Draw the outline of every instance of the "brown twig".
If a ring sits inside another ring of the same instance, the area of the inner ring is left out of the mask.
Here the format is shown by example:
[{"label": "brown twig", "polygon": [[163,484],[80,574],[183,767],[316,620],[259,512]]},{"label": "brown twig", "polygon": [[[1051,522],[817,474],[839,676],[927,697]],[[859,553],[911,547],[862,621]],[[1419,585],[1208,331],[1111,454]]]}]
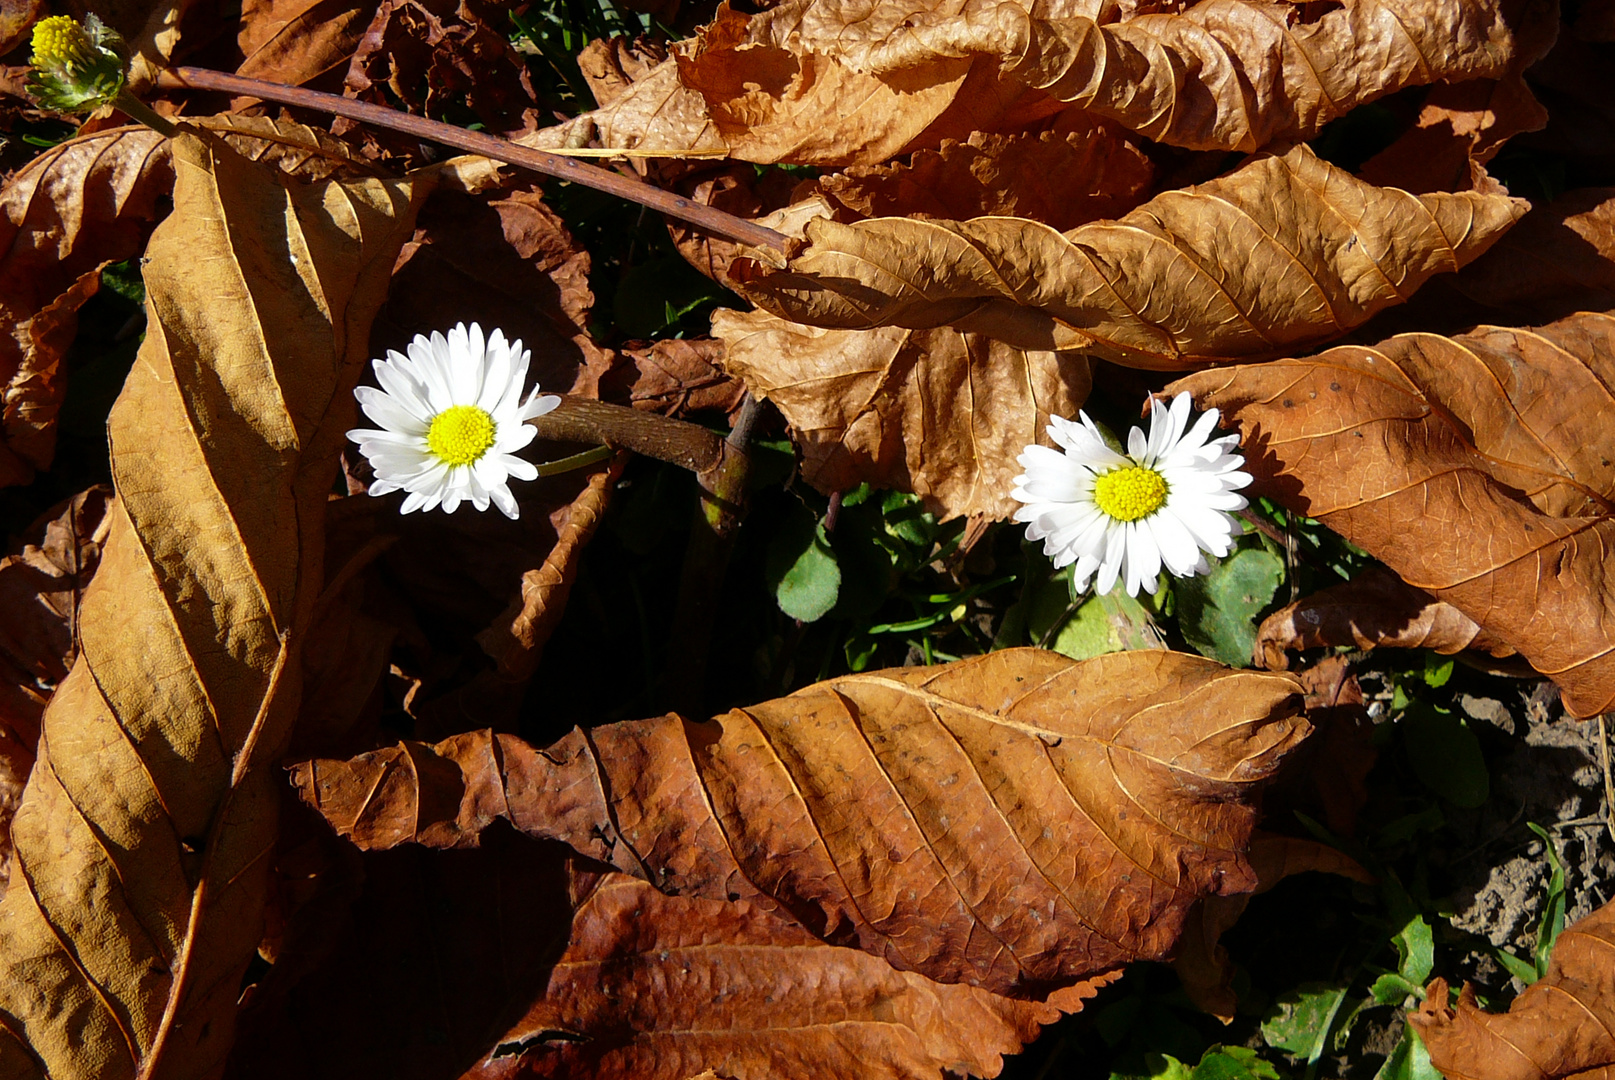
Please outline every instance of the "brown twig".
[{"label": "brown twig", "polygon": [[779,232],[631,178],[571,158],[516,144],[507,140],[341,96],[193,67],[181,67],[162,73],[158,86],[218,91],[316,110],[483,156],[613,194],[742,244],[783,249],[787,238]]},{"label": "brown twig", "polygon": [[563,395],[561,405],[549,413],[530,421],[539,438],[554,441],[605,445],[614,449],[625,449],[682,467],[701,476],[719,468],[725,457],[725,439],[698,425],[626,407]]}]

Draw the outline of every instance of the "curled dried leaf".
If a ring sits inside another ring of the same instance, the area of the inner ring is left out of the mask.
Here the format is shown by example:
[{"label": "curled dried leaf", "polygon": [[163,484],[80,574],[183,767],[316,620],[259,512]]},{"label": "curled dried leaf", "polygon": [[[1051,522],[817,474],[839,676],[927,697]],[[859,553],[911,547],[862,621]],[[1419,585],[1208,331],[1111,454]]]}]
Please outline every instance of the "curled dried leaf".
[{"label": "curled dried leaf", "polygon": [[1228,670],[1201,658],[1159,651],[1114,654],[1079,663],[1043,650],[1021,648],[936,667],[847,676],[701,724],[672,716],[576,731],[545,751],[484,731],[429,746],[407,743],[348,761],[315,760],[298,766],[293,776],[304,798],[361,847],[474,845],[487,824],[503,816],[529,835],[556,839],[679,896],[773,903],[830,944],[858,946],[901,970],[1017,996],[1035,996],[1139,958],[1168,955],[1187,911],[1201,895],[1244,892],[1256,882],[1242,854],[1255,814],[1248,800],[1310,729],[1299,715],[1298,683],[1286,676]]},{"label": "curled dried leaf", "polygon": [[1615,451],[1607,422],[1615,376],[1615,317],[1582,312],[1534,330],[1485,327],[1458,337],[1404,334],[1371,347],[1342,346],[1308,358],[1201,373],[1173,383],[1236,424],[1258,491],[1299,512],[1313,516],[1386,563],[1410,585],[1453,607],[1559,684],[1568,712],[1585,718],[1615,706],[1615,606],[1607,564],[1615,547]]},{"label": "curled dried leaf", "polygon": [[1020,469],[1016,457],[1028,444],[1044,441],[1050,415],[1072,416],[1085,400],[1091,385],[1090,362],[1080,354],[1018,348],[979,333],[964,333],[948,327],[919,331],[887,326],[871,330],[826,330],[792,323],[763,312],[738,313],[720,310],[713,317],[713,332],[726,346],[725,366],[757,396],[774,402],[791,426],[806,480],[823,492],[846,491],[862,483],[916,493],[944,520],[968,514],[1007,519],[1019,505],[1008,494]]},{"label": "curled dried leaf", "polygon": [[1557,1080],[1562,1077],[1592,1078],[1615,1067],[1615,1008],[1610,971],[1615,959],[1615,905],[1607,904],[1560,932],[1546,975],[1516,997],[1505,1014],[1486,1013],[1477,1005],[1473,989],[1466,985],[1455,1006],[1450,1004],[1447,980],[1434,979],[1420,1008],[1408,1015],[1408,1021],[1424,1041],[1434,1066],[1450,1080]]},{"label": "curled dried leaf", "polygon": [[1381,309],[1403,302],[1434,274],[1457,269],[1479,256],[1526,211],[1524,200],[1475,193],[1412,195],[1363,183],[1299,146],[1280,156],[1260,156],[1219,180],[1158,196],[1115,222],[1091,223],[1064,234],[1036,222],[1001,217],[952,222],[879,219],[845,225],[821,219],[807,224],[807,241],[777,270],[757,255],[730,268],[750,299],[773,314],[809,325],[838,329],[953,327],[984,332],[1024,348],[1079,348],[1126,365],[1174,371],[1226,359],[1270,357],[1350,331]]},{"label": "curled dried leaf", "polygon": [[145,128],[119,128],[68,141],[41,153],[7,180],[0,194],[0,317],[8,332],[0,334],[0,383],[4,404],[0,417],[0,486],[28,482],[35,470],[49,467],[55,449],[55,420],[67,388],[62,360],[76,333],[78,308],[98,289],[103,265],[139,255],[163,210],[160,201],[173,187],[173,171],[165,138]]},{"label": "curled dried leaf", "polygon": [[1488,0],[1349,0],[1311,9],[1238,0],[1202,0],[1175,14],[1141,14],[1106,24],[1097,4],[1061,4],[1051,10],[1019,0],[954,0],[942,3],[853,0],[790,0],[758,15],[730,34],[737,57],[750,60],[749,77],[767,86],[761,67],[772,48],[800,64],[828,56],[848,71],[875,76],[884,83],[936,88],[974,63],[985,73],[1112,120],[1159,142],[1192,148],[1254,151],[1277,140],[1310,140],[1328,122],[1362,104],[1409,86],[1501,76],[1521,62],[1517,30],[1553,20],[1552,10]]},{"label": "curled dried leaf", "polygon": [[1513,656],[1516,651],[1451,605],[1438,601],[1381,567],[1370,567],[1348,582],[1321,590],[1268,616],[1258,629],[1255,660],[1271,670],[1284,670],[1288,665],[1286,651],[1318,647],[1354,646],[1363,650],[1380,647],[1427,648],[1448,655],[1471,649],[1483,650],[1495,657]]}]

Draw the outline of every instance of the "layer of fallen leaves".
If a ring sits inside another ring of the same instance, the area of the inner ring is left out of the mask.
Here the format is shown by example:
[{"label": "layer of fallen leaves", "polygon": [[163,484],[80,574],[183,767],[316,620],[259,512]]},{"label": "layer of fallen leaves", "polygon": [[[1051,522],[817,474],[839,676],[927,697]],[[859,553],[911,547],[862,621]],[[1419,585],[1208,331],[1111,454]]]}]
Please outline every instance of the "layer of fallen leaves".
[{"label": "layer of fallen leaves", "polygon": [[1609,972],[1615,960],[1615,905],[1605,905],[1559,933],[1546,975],[1516,997],[1505,1014],[1487,1013],[1477,1005],[1473,991],[1468,985],[1453,1003],[1446,979],[1435,979],[1427,989],[1426,1001],[1407,1018],[1427,1046],[1433,1065],[1449,1080],[1555,1080],[1562,1077],[1589,1078],[1606,1075],[1615,1065],[1615,1002],[1611,996]]},{"label": "layer of fallen leaves", "polygon": [[1559,684],[1571,715],[1593,716],[1615,705],[1615,597],[1608,588],[1615,492],[1615,446],[1609,441],[1615,318],[1584,312],[1535,329],[1482,328],[1460,337],[1405,334],[1373,346],[1341,346],[1313,357],[1202,373],[1179,381],[1170,389],[1191,391],[1202,407],[1218,407],[1236,427],[1262,494],[1321,521],[1393,568],[1405,581],[1458,611]]}]

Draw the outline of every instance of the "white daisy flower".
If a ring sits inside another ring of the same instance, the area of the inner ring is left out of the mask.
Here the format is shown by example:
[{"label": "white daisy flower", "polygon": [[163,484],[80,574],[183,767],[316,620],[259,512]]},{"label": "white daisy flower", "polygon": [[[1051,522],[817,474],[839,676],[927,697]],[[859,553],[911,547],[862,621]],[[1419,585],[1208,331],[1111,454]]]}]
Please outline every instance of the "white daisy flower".
[{"label": "white daisy flower", "polygon": [[513,454],[531,443],[536,430],[524,422],[556,409],[562,399],[555,395],[540,396],[536,385],[524,400],[521,395],[531,355],[519,339],[509,343],[498,328],[485,339],[479,324],[458,324],[446,334],[416,335],[404,355],[390,349],[386,359],[372,362],[381,388],[359,387],[354,391],[365,414],[382,428],[347,431],[376,471],[369,493],[378,496],[401,490],[408,492],[400,512],[441,507],[451,514],[466,500],[481,512],[492,503],[513,520],[520,510],[506,480],[511,477],[529,482],[539,475],[534,465]]},{"label": "white daisy flower", "polygon": [[1234,492],[1250,483],[1234,434],[1207,442],[1219,414],[1208,410],[1185,435],[1191,412],[1190,395],[1181,392],[1167,408],[1152,400],[1149,437],[1136,427],[1130,432],[1126,457],[1110,448],[1087,415],[1079,412],[1080,423],[1051,416],[1049,435],[1065,451],[1029,444],[1018,459],[1025,472],[1015,478],[1012,496],[1026,505],[1015,512],[1014,520],[1027,523],[1027,539],[1044,541],[1044,551],[1058,568],[1076,562],[1074,587],[1082,590],[1097,571],[1096,593],[1107,594],[1121,577],[1129,596],[1136,596],[1140,587],[1153,594],[1162,564],[1175,576],[1186,577],[1209,570],[1205,555],[1227,556],[1242,528],[1230,512],[1245,508],[1248,500]]}]

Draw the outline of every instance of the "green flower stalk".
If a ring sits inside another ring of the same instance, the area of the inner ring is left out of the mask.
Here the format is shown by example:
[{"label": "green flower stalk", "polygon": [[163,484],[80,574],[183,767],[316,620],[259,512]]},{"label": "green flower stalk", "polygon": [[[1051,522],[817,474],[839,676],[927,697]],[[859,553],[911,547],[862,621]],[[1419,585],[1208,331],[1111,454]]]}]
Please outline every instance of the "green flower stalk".
[{"label": "green flower stalk", "polygon": [[125,87],[128,58],[123,39],[94,14],[88,14],[82,26],[69,16],[53,16],[42,20],[32,29],[32,71],[27,82],[30,93],[43,108],[68,114],[92,111],[111,105],[167,136],[176,133],[173,125],[132,96]]}]

